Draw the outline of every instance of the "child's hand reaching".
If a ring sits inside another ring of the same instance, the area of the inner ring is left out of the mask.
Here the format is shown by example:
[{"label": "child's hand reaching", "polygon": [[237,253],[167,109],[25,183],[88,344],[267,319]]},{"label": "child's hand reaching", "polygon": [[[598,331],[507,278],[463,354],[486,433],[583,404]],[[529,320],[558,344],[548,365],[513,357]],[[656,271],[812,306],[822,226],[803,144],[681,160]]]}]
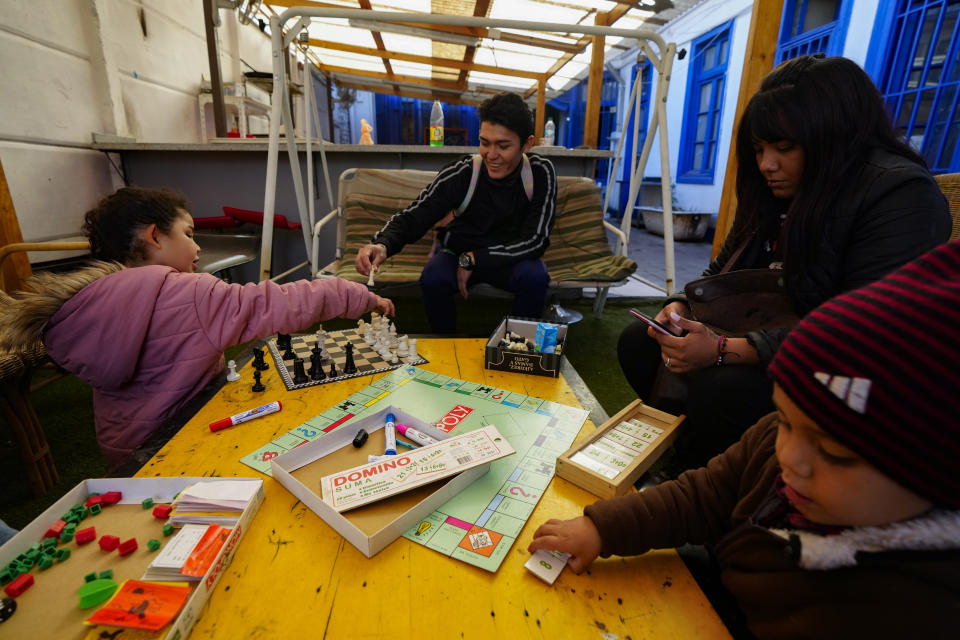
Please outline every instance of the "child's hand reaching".
[{"label": "child's hand reaching", "polygon": [[374,310],[384,315],[392,317],[395,316],[395,310],[394,305],[390,299],[379,296],[376,296],[377,300],[377,305]]},{"label": "child's hand reaching", "polygon": [[532,553],[540,549],[558,551],[571,554],[567,564],[575,574],[580,574],[599,555],[602,549],[602,542],[599,532],[591,519],[585,516],[568,520],[551,519],[544,523],[535,531],[533,540],[527,550]]}]

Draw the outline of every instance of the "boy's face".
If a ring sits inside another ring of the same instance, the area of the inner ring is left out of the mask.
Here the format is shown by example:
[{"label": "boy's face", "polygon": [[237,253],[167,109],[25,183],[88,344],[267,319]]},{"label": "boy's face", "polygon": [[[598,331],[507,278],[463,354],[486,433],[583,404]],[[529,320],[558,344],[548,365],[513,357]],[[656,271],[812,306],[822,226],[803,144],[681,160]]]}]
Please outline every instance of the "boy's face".
[{"label": "boy's face", "polygon": [[173,224],[168,234],[156,229],[155,236],[156,244],[149,247],[149,264],[160,264],[172,267],[182,272],[191,273],[197,270],[200,248],[193,239],[194,227],[193,220],[189,213],[180,208],[180,214]]},{"label": "boy's face", "polygon": [[780,465],[788,499],[807,519],[820,524],[848,526],[873,526],[909,519],[924,512],[932,506],[930,502],[900,485],[838,441],[821,428],[795,404],[779,385],[775,385],[773,397],[779,412],[779,424],[775,447],[777,459]]},{"label": "boy's face", "polygon": [[507,127],[489,122],[483,121],[480,125],[479,139],[480,145],[480,154],[483,159],[489,176],[494,179],[501,179],[510,175],[519,165],[522,160],[522,155],[533,146],[534,137],[530,135],[526,141],[522,141],[518,135]]}]

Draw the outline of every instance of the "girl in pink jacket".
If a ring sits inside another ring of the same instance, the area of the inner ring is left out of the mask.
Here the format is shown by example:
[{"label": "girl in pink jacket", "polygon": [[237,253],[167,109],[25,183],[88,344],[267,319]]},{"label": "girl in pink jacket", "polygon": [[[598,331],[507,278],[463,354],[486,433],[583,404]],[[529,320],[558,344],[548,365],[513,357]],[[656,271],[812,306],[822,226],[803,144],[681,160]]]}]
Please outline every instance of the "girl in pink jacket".
[{"label": "girl in pink jacket", "polygon": [[2,348],[11,349],[42,340],[51,359],[92,386],[97,436],[101,450],[112,465],[117,465],[224,369],[223,349],[277,332],[290,333],[335,316],[355,318],[374,310],[393,316],[393,303],[368,291],[363,285],[334,278],[278,284],[268,281],[252,284],[228,284],[207,273],[195,273],[200,249],[193,239],[193,222],[184,199],[166,190],[123,187],[85,215],[84,231],[91,242],[92,266],[69,274],[38,273],[29,283],[30,291],[0,298],[0,323],[8,327]]}]

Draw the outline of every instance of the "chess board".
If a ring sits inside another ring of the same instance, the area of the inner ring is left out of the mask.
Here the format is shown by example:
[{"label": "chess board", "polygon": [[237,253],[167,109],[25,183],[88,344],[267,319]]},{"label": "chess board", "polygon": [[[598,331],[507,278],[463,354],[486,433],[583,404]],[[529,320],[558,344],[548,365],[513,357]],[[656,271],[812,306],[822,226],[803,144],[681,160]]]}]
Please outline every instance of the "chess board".
[{"label": "chess board", "polygon": [[[395,364],[385,360],[370,346],[366,344],[356,328],[339,331],[328,331],[325,343],[328,355],[322,362],[326,377],[321,380],[310,379],[300,384],[294,384],[294,359],[283,359],[283,351],[276,345],[276,337],[269,339],[268,344],[270,352],[287,389],[291,390],[389,371],[407,365],[417,365],[427,363],[426,359],[420,356],[413,358],[400,357],[399,362]],[[304,370],[309,372],[312,350],[316,343],[316,334],[291,335],[292,350],[296,357],[304,359]],[[351,375],[343,372],[346,360],[346,346],[349,342],[354,345],[353,358],[357,371]],[[329,376],[331,361],[336,365],[337,375],[333,377]]]}]

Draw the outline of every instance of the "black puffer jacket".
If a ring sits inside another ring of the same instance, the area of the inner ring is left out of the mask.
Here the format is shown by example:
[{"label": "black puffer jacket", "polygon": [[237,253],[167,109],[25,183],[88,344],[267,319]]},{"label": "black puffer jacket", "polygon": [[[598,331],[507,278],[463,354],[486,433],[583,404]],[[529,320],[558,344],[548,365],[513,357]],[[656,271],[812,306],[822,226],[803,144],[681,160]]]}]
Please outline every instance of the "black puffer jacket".
[{"label": "black puffer jacket", "polygon": [[[951,220],[946,199],[927,170],[909,159],[881,150],[873,152],[832,211],[821,234],[816,255],[806,257],[807,268],[801,272],[785,264],[786,286],[795,311],[802,316],[834,296],[874,281],[948,240],[951,228]],[[766,367],[789,330],[780,329],[751,332],[746,337],[757,350],[761,366]],[[738,258],[732,269],[767,268],[763,261],[762,240],[755,236]],[[702,275],[718,274],[739,246],[729,235],[720,252]],[[789,238],[791,246],[803,245],[798,239]],[[681,292],[669,300],[684,300]]]}]

